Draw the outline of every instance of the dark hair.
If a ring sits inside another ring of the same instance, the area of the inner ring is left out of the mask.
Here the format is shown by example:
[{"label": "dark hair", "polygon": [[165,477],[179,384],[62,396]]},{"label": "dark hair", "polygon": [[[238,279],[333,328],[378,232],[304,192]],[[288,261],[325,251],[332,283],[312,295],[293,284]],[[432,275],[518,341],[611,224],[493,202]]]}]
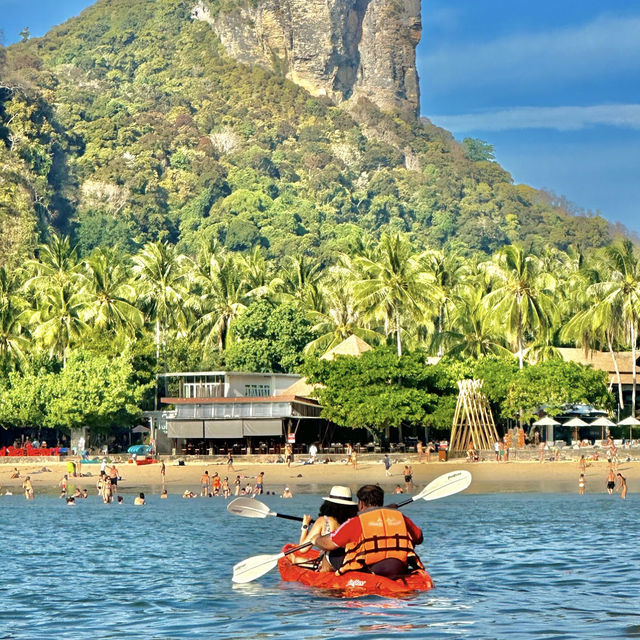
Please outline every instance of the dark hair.
[{"label": "dark hair", "polygon": [[324,501],[319,509],[319,516],[326,516],[335,518],[338,523],[341,524],[345,522],[349,519],[357,515],[357,504],[352,505],[340,504],[330,501]]},{"label": "dark hair", "polygon": [[383,506],[384,498],[384,490],[378,485],[365,485],[358,490],[357,495],[358,499],[363,503],[365,507],[376,507]]}]

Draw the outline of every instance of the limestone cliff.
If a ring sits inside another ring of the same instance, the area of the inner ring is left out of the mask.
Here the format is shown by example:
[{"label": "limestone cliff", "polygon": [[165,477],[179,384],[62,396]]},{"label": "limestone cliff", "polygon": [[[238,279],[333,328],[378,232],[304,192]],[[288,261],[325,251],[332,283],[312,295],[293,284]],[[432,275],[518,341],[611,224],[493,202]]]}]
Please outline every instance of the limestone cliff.
[{"label": "limestone cliff", "polygon": [[414,50],[421,36],[420,0],[259,0],[252,5],[236,6],[232,11],[212,16],[205,0],[201,0],[193,9],[192,17],[209,23],[215,30],[229,55],[243,62],[264,66],[278,71],[316,96],[327,96],[336,103],[366,97],[385,111],[395,111],[410,119],[418,116],[419,90]]}]

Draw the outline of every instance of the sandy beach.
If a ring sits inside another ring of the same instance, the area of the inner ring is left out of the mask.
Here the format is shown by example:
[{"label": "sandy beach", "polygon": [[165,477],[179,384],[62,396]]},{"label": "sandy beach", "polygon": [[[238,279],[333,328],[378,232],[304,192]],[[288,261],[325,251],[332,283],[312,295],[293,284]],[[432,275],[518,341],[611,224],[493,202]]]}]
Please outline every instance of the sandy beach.
[{"label": "sandy beach", "polygon": [[[228,476],[231,486],[236,475],[240,475],[244,486],[248,481],[253,485],[256,475],[263,470],[265,491],[274,491],[279,495],[286,485],[295,493],[320,494],[333,484],[349,485],[354,489],[363,484],[379,483],[389,495],[398,483],[404,489],[403,467],[406,462],[412,465],[416,491],[438,476],[457,468],[467,469],[473,474],[473,482],[467,491],[472,493],[543,492],[577,493],[579,472],[577,460],[546,462],[531,461],[466,463],[463,459],[444,462],[419,463],[410,455],[391,466],[391,476],[387,478],[380,456],[360,461],[356,470],[342,462],[308,465],[296,462],[289,467],[281,463],[236,459],[233,471],[227,468],[226,461],[220,458],[212,461],[188,460],[181,466],[177,460],[166,460],[166,486],[169,494],[182,493],[187,488],[199,494],[201,475],[206,468],[211,476],[216,471],[223,477]],[[66,462],[46,462],[35,458],[19,463],[0,464],[0,493],[21,493],[23,477],[30,475],[36,496],[40,493],[58,493],[60,481],[66,471]],[[120,476],[119,491],[125,493],[144,491],[152,495],[162,491],[160,464],[138,466],[125,461],[115,462]],[[605,461],[590,462],[586,472],[586,493],[604,493],[606,489],[606,477],[609,464]],[[92,494],[99,474],[100,464],[82,464],[82,477],[69,478],[70,485],[88,489]],[[627,478],[630,494],[640,485],[640,463],[636,461],[620,461],[618,470]],[[15,466],[19,469],[20,478],[10,478]]]}]

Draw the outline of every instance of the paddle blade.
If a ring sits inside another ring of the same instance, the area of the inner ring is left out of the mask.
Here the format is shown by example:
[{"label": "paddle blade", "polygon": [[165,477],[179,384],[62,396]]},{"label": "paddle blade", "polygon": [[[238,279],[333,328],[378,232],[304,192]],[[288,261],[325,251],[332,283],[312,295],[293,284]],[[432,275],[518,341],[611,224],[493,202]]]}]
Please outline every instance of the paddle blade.
[{"label": "paddle blade", "polygon": [[229,512],[240,516],[254,518],[265,518],[270,515],[273,515],[268,506],[261,502],[255,499],[239,497],[235,499],[228,504],[227,509]]},{"label": "paddle blade", "polygon": [[436,478],[423,489],[420,493],[413,497],[414,501],[421,499],[428,501],[442,498],[464,491],[470,484],[472,480],[472,476],[470,472],[465,470],[456,470],[443,475]]},{"label": "paddle blade", "polygon": [[236,564],[233,569],[232,583],[243,584],[251,582],[255,580],[268,572],[276,566],[278,560],[285,555],[281,553],[276,555],[259,555],[248,558]]}]

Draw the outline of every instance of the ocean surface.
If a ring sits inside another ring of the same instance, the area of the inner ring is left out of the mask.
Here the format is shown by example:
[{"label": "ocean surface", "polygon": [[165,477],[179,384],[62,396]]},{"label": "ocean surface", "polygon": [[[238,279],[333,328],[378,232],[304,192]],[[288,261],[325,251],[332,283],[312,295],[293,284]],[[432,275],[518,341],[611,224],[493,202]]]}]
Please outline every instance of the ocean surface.
[{"label": "ocean surface", "polygon": [[[277,568],[250,585],[231,584],[232,566],[240,560],[256,554],[278,553],[283,543],[298,540],[299,524],[278,518],[246,519],[228,514],[224,498],[186,500],[174,495],[165,500],[151,494],[145,507],[133,507],[133,494],[125,494],[125,504],[104,505],[95,494],[72,508],[56,497],[39,495],[29,504],[22,495],[0,496],[0,532],[3,572],[0,582],[0,639],[144,638],[148,639],[209,638],[234,640],[284,638],[320,639],[507,638],[640,638],[639,497],[631,493],[625,502],[617,495],[500,494],[496,495],[461,494],[437,501],[413,503],[404,510],[426,533],[421,555],[437,586],[432,591],[397,600],[373,596],[349,600],[280,580]],[[289,501],[267,495],[263,500],[279,513],[317,513],[319,495],[300,495]]]}]

